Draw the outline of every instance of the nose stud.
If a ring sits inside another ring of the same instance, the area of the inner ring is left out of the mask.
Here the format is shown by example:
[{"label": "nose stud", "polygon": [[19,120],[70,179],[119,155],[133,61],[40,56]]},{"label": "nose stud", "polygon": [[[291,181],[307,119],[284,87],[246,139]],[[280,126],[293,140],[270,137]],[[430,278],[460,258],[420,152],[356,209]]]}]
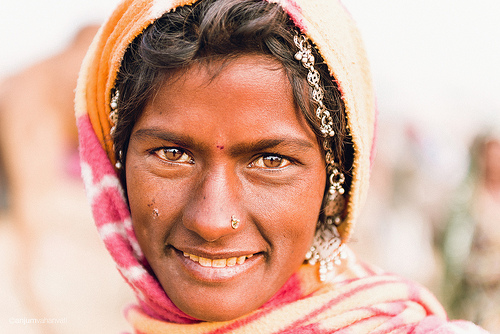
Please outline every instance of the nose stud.
[{"label": "nose stud", "polygon": [[237,219],[233,214],[231,217],[231,225],[233,229],[237,229],[239,225],[240,221],[241,220]]}]

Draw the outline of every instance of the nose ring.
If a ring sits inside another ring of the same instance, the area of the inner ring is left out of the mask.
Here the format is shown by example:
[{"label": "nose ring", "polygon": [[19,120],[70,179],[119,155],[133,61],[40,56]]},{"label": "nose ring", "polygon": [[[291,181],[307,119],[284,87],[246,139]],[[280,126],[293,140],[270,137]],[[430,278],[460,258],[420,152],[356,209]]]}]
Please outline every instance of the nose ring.
[{"label": "nose ring", "polygon": [[239,225],[240,221],[241,220],[237,219],[233,214],[231,217],[231,225],[233,229],[237,229]]}]

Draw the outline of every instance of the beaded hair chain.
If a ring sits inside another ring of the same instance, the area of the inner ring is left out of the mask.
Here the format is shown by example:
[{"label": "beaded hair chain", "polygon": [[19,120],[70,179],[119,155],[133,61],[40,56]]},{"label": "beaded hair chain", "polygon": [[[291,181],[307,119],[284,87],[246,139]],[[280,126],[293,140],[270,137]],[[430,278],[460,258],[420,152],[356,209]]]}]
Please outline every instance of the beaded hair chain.
[{"label": "beaded hair chain", "polygon": [[316,115],[320,123],[320,129],[323,136],[323,146],[325,153],[329,185],[326,204],[324,210],[326,218],[326,224],[318,223],[313,244],[306,255],[306,259],[310,265],[315,265],[318,261],[320,265],[319,272],[320,281],[325,281],[330,278],[334,268],[333,264],[339,265],[342,258],[345,258],[344,245],[341,241],[340,235],[337,228],[341,221],[341,214],[345,201],[343,195],[345,191],[343,185],[345,178],[343,174],[339,171],[331,146],[330,140],[335,134],[333,127],[333,120],[330,112],[323,103],[324,91],[320,85],[320,74],[315,68],[315,58],[312,52],[312,48],[311,43],[306,36],[297,33],[294,37],[294,42],[299,50],[295,55],[295,59],[299,61],[308,70],[307,79],[308,84],[312,87],[312,100],[317,104]]}]

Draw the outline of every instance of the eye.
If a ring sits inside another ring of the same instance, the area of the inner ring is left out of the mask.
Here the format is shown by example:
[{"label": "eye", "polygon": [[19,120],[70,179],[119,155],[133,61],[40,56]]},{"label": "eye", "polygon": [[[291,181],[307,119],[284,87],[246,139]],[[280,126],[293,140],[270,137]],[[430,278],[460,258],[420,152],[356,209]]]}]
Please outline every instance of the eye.
[{"label": "eye", "polygon": [[250,167],[267,168],[272,168],[270,169],[278,168],[282,168],[287,166],[291,164],[290,160],[287,159],[279,155],[274,154],[270,154],[268,155],[264,155],[259,157],[253,161],[250,165]]},{"label": "eye", "polygon": [[193,163],[193,160],[191,156],[187,154],[184,150],[177,148],[162,148],[160,149],[154,151],[154,152],[160,159],[165,160],[169,162],[186,163]]}]

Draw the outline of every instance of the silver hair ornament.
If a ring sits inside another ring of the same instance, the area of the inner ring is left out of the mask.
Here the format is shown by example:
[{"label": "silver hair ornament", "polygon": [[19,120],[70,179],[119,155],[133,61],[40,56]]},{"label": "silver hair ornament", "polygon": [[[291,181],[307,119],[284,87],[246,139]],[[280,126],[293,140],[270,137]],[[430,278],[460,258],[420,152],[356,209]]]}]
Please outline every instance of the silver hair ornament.
[{"label": "silver hair ornament", "polygon": [[319,262],[319,279],[323,282],[331,279],[333,274],[334,264],[338,266],[346,255],[344,250],[345,246],[342,242],[337,227],[341,222],[341,217],[345,202],[343,195],[345,191],[343,187],[345,180],[345,176],[339,171],[329,139],[335,135],[333,128],[333,119],[331,114],[324,104],[323,100],[324,96],[324,91],[320,84],[320,74],[315,67],[315,58],[312,51],[311,43],[305,35],[297,33],[294,37],[294,42],[299,50],[295,55],[295,59],[301,62],[302,66],[308,70],[307,79],[308,84],[312,87],[312,100],[317,104],[316,115],[320,123],[320,129],[323,136],[323,146],[327,168],[328,182],[329,186],[324,212],[326,223],[319,222],[316,231],[313,243],[305,257],[309,264],[314,265]]},{"label": "silver hair ornament", "polygon": [[[112,126],[110,130],[110,134],[112,138],[114,134],[116,129],[116,125],[118,121],[118,102],[120,94],[119,90],[115,90],[111,98],[110,105],[111,113],[110,111],[109,118]],[[117,169],[121,169],[123,167],[121,162],[122,158],[122,152],[120,151],[116,161],[115,166]]]},{"label": "silver hair ornament", "polygon": [[110,135],[113,136],[116,128],[116,126],[118,119],[118,102],[120,94],[119,90],[115,90],[115,91],[111,98],[110,107],[111,111],[109,115],[109,119],[112,125],[111,129],[110,130]]}]

